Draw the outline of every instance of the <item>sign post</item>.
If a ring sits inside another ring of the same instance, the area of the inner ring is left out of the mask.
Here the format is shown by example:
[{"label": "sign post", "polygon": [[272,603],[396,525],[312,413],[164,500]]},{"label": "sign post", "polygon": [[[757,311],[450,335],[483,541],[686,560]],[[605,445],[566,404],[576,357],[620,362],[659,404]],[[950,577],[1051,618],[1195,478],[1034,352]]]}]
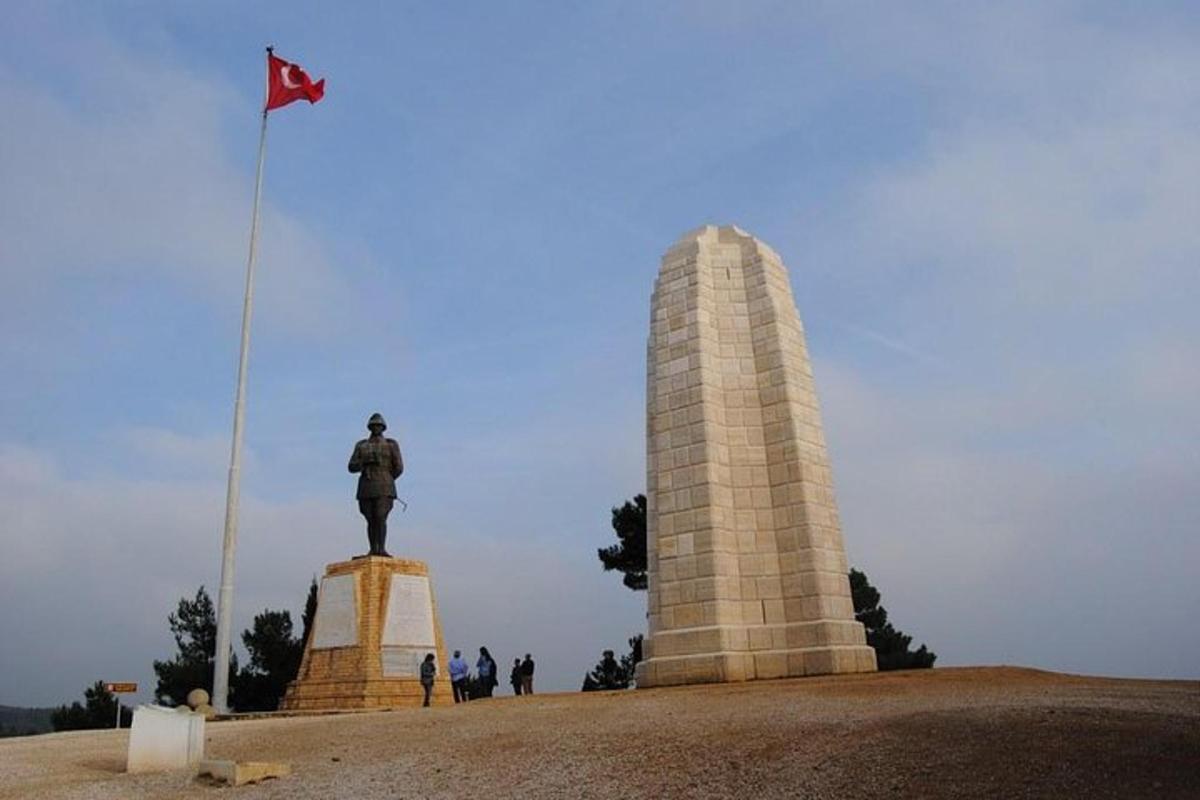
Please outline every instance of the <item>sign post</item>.
[{"label": "sign post", "polygon": [[[105,684],[105,690],[115,695],[119,695],[125,693],[136,693],[138,686],[136,682],[111,682]],[[115,726],[118,730],[121,726],[121,707],[120,698],[116,697],[116,719]]]}]

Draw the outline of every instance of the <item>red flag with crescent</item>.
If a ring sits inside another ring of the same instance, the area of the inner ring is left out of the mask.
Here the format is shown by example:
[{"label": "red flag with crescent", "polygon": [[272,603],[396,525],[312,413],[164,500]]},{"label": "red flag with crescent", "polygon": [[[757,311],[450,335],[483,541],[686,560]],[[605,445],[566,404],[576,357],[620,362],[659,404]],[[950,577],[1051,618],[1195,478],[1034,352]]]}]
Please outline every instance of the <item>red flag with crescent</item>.
[{"label": "red flag with crescent", "polygon": [[279,108],[299,99],[306,99],[312,104],[322,99],[324,92],[324,79],[313,82],[301,67],[277,57],[268,50],[268,95],[265,111]]}]

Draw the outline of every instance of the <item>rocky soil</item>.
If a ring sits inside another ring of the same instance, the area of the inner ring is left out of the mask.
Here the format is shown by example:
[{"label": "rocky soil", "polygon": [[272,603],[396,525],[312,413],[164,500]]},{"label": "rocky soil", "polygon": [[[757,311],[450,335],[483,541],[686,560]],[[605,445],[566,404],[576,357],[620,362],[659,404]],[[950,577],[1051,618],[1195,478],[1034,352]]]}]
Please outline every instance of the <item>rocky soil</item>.
[{"label": "rocky soil", "polygon": [[235,788],[213,786],[186,774],[126,775],[123,771],[128,732],[78,732],[0,741],[0,800],[15,798],[509,798],[915,798],[999,797],[1014,798],[1200,798],[1200,682],[1139,681],[1080,677],[1005,667],[965,668],[592,694],[557,694],[478,701],[462,706],[329,716],[228,721],[208,724],[209,757],[287,762],[294,768],[292,776],[260,785]]}]

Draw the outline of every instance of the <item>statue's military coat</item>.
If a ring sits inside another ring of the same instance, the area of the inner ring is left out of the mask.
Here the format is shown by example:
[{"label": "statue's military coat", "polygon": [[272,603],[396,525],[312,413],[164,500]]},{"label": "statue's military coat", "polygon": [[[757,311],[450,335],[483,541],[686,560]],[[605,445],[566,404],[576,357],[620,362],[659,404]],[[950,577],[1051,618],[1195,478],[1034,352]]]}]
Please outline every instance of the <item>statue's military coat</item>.
[{"label": "statue's military coat", "polygon": [[393,439],[380,436],[362,440],[356,443],[348,467],[351,473],[361,473],[358,483],[356,498],[359,500],[386,497],[393,498],[397,497],[395,481],[403,472],[403,463],[398,443]]}]

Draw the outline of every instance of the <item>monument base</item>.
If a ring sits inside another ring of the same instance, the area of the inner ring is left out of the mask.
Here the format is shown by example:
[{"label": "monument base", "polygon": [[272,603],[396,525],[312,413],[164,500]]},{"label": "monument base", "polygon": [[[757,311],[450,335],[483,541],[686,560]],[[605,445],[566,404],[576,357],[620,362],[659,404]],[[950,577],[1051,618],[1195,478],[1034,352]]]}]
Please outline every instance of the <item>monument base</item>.
[{"label": "monument base", "polygon": [[703,683],[730,682],[877,671],[875,650],[865,643],[864,629],[858,622],[828,621],[747,627],[718,626],[661,632],[646,638],[646,658],[635,667],[637,688]]},{"label": "monument base", "polygon": [[425,691],[419,680],[419,666],[429,652],[434,654],[438,670],[430,704],[445,705],[453,702],[443,637],[425,562],[387,557],[369,556],[328,565],[319,589],[317,611],[296,680],[289,685],[280,710],[299,711],[347,709],[379,709],[421,706]]}]

